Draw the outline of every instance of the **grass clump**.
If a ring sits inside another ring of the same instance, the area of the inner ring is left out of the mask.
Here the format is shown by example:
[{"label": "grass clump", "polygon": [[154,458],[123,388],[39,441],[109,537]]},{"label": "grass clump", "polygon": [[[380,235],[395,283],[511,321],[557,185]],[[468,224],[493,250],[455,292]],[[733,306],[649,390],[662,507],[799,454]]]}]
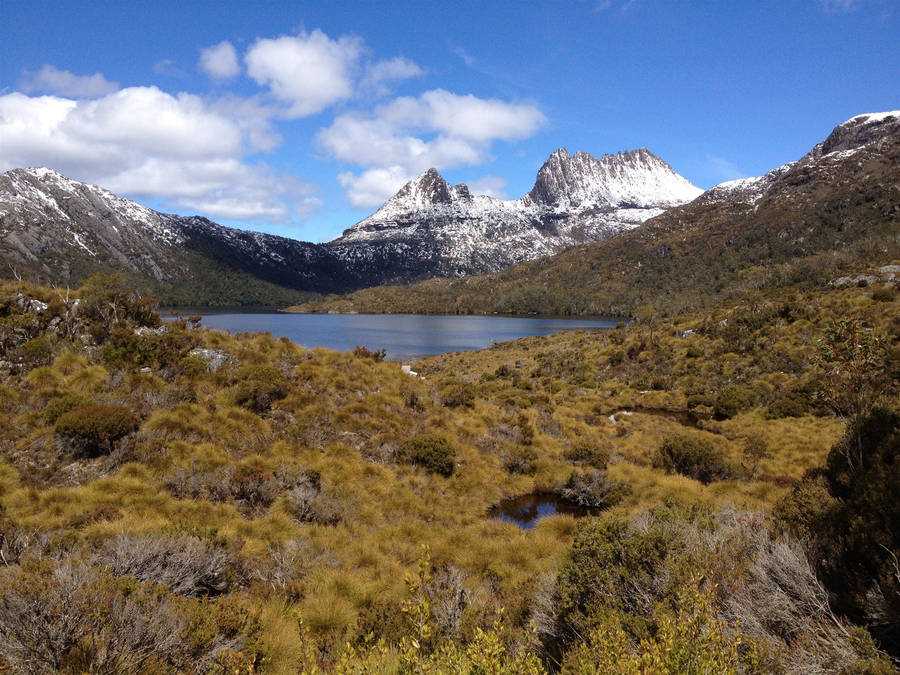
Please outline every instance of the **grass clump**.
[{"label": "grass clump", "polygon": [[120,405],[101,404],[97,403],[75,407],[60,416],[56,421],[54,429],[57,434],[70,442],[76,451],[89,455],[105,454],[111,451],[115,442],[136,430],[138,426],[138,420],[128,407]]},{"label": "grass clump", "polygon": [[677,473],[700,481],[706,484],[716,480],[723,480],[733,477],[734,471],[722,454],[708,439],[695,435],[677,434],[665,438],[654,454],[652,462],[654,468],[662,469],[669,473]]},{"label": "grass clump", "polygon": [[404,442],[402,446],[402,452],[406,459],[414,464],[424,467],[427,471],[448,477],[453,474],[455,467],[456,450],[447,438],[438,434],[420,434]]}]

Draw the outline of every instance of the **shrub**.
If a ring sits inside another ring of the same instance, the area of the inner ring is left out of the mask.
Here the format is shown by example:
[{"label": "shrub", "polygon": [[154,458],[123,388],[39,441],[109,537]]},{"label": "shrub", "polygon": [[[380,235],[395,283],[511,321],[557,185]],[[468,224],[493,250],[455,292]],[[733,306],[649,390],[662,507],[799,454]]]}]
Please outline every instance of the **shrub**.
[{"label": "shrub", "polygon": [[591,466],[598,469],[605,469],[608,463],[610,455],[609,450],[588,439],[582,439],[573,444],[564,451],[564,457],[569,461]]},{"label": "shrub", "polygon": [[370,359],[376,362],[383,362],[386,356],[386,349],[383,348],[373,351],[364,346],[356,346],[353,351],[353,355],[358,358],[366,359]]},{"label": "shrub", "polygon": [[421,434],[405,441],[401,449],[407,460],[417,465],[424,467],[427,471],[448,477],[453,473],[455,466],[456,451],[451,443],[443,436],[436,434]]},{"label": "shrub", "polygon": [[469,408],[473,407],[476,396],[475,389],[471,384],[465,383],[454,383],[444,390],[441,394],[441,401],[444,406],[451,408],[464,407]]},{"label": "shrub", "polygon": [[274,402],[286,397],[289,389],[287,379],[281,371],[271,366],[246,366],[237,371],[237,378],[243,381],[238,384],[235,390],[234,399],[236,404],[257,413],[262,413],[268,411]]},{"label": "shrub", "polygon": [[613,365],[613,366],[621,364],[625,359],[626,355],[623,350],[619,349],[614,351],[610,353],[608,359],[609,365]]},{"label": "shrub", "polygon": [[627,492],[627,487],[611,479],[606,472],[594,469],[584,472],[572,472],[565,484],[557,490],[560,497],[567,501],[580,506],[592,509],[608,508],[620,502]]},{"label": "shrub", "polygon": [[893,302],[896,296],[896,290],[893,286],[885,285],[887,286],[882,286],[876,289],[872,292],[872,298],[874,301],[885,302]]},{"label": "shrub", "polygon": [[767,408],[764,414],[766,419],[779,419],[789,417],[800,417],[806,414],[807,404],[801,397],[793,394],[788,394],[773,401]]},{"label": "shrub", "polygon": [[80,394],[72,393],[68,393],[61,396],[52,398],[47,404],[42,412],[42,416],[47,424],[53,424],[64,414],[80,406],[83,406],[89,403],[88,399]]},{"label": "shrub", "polygon": [[115,442],[137,429],[139,422],[129,408],[120,405],[98,404],[89,404],[76,407],[61,415],[56,421],[54,428],[57,434],[68,439],[78,452],[93,455],[110,452]]},{"label": "shrub", "polygon": [[537,469],[536,461],[538,456],[536,451],[530,445],[521,445],[519,446],[513,446],[512,449],[504,453],[503,462],[505,469],[509,472],[515,474],[533,474]]},{"label": "shrub", "polygon": [[716,419],[728,419],[732,417],[742,410],[748,407],[753,403],[755,396],[753,391],[737,385],[731,385],[722,390],[715,399],[714,407],[714,411]]},{"label": "shrub", "polygon": [[150,535],[136,536],[121,534],[96,558],[96,562],[117,576],[132,576],[141,581],[165,585],[174,593],[187,596],[217,595],[226,591],[235,579],[235,561],[233,555],[225,549],[215,547],[194,536],[183,536],[176,539]]},{"label": "shrub", "polygon": [[166,479],[165,484],[175,497],[201,499],[234,504],[244,515],[260,515],[278,499],[283,496],[288,498],[294,516],[301,521],[316,520],[312,516],[317,512],[312,507],[321,490],[319,473],[300,468],[290,469],[283,465],[273,471],[250,462],[236,467],[223,467],[210,471],[193,471],[177,470]]},{"label": "shrub", "polygon": [[21,346],[18,351],[18,355],[27,366],[31,367],[48,364],[52,358],[54,346],[54,340],[48,334],[44,334],[26,341]]},{"label": "shrub", "polygon": [[670,473],[675,472],[705,483],[732,477],[733,471],[721,453],[708,439],[698,436],[679,434],[665,438],[653,457],[653,466]]}]

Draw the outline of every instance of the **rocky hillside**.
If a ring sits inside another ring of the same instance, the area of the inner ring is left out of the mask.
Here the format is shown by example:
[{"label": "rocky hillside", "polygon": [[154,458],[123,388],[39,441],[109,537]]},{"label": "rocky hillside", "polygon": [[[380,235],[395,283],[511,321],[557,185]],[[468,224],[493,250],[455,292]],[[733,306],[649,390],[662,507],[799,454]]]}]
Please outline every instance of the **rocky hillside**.
[{"label": "rocky hillside", "polygon": [[900,255],[900,112],[859,115],[836,127],[829,136],[798,161],[776,168],[763,176],[720,184],[689,203],[659,214],[640,227],[602,243],[574,248],[553,257],[524,263],[496,274],[450,281],[437,279],[407,287],[369,289],[330,302],[306,305],[304,311],[374,311],[381,312],[601,314],[629,313],[643,304],[673,312],[680,308],[710,305],[723,295],[752,291],[778,282],[825,282],[874,263],[887,264]]}]

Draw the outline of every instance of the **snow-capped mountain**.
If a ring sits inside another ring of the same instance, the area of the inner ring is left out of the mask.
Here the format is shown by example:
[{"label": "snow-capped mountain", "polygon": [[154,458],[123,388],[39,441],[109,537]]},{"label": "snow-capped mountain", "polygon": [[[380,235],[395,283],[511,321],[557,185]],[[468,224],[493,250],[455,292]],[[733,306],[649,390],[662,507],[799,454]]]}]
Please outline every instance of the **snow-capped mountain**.
[{"label": "snow-capped mountain", "polygon": [[599,241],[636,226],[666,209],[690,201],[703,192],[673,171],[670,166],[644,148],[597,159],[584,152],[571,155],[562,147],[551,155],[538,172],[534,188],[519,200],[503,200],[471,193],[466,184],[451,186],[432,168],[405,185],[375,213],[345,231],[342,236],[328,244],[339,256],[385,270],[396,269],[396,280],[434,276],[454,276],[498,270],[515,263],[551,254],[570,246]]},{"label": "snow-capped mountain", "polygon": [[224,285],[217,278],[231,273],[292,289],[307,291],[336,292],[360,286],[361,280],[353,277],[344,264],[324,247],[281,237],[224,227],[200,217],[183,217],[154,211],[97,186],[75,181],[47,168],[15,169],[0,175],[0,258],[4,259],[2,276],[19,275],[47,283],[73,283],[93,272],[119,271],[156,287],[188,284],[211,289]]}]

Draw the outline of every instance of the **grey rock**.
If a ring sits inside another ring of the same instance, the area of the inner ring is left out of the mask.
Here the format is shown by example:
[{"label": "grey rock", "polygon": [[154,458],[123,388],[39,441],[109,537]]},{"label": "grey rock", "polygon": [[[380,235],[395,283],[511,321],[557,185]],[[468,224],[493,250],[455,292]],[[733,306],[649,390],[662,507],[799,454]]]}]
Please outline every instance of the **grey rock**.
[{"label": "grey rock", "polygon": [[231,359],[231,355],[227,352],[223,350],[203,348],[194,348],[188,352],[188,355],[202,359],[206,362],[210,372],[215,372]]}]

